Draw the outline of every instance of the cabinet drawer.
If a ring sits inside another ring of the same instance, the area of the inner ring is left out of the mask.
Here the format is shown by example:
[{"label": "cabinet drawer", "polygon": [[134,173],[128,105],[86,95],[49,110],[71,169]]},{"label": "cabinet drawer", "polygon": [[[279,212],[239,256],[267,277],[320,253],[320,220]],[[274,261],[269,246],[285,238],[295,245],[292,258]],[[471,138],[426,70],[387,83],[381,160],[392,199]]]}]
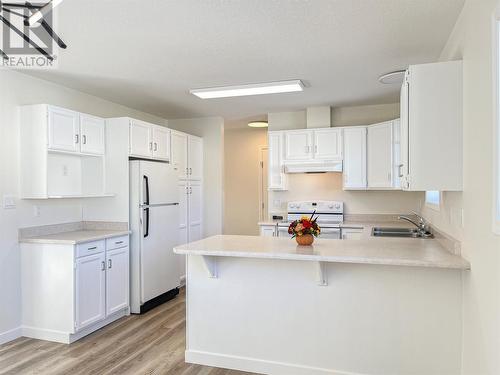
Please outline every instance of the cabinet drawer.
[{"label": "cabinet drawer", "polygon": [[106,250],[110,250],[120,248],[127,247],[129,244],[129,237],[130,236],[127,235],[123,236],[111,238],[106,239]]},{"label": "cabinet drawer", "polygon": [[95,254],[102,252],[105,250],[105,242],[104,240],[100,240],[98,241],[88,242],[86,243],[78,244],[76,250],[76,256],[79,257]]}]

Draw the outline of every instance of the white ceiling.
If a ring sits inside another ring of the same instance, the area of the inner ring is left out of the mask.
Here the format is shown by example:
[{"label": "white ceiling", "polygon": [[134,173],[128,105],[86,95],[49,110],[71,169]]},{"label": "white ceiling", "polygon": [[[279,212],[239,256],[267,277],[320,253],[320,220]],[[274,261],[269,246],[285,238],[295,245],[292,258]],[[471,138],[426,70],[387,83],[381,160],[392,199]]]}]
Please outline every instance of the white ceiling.
[{"label": "white ceiling", "polygon": [[[221,115],[228,119],[237,119],[275,111],[298,110],[311,105],[329,105],[336,106],[389,103],[397,101],[399,88],[393,85],[380,85],[376,79],[380,74],[405,67],[409,64],[436,61],[453,27],[463,5],[463,0],[191,0],[66,0],[59,6],[57,31],[69,47],[59,53],[59,69],[55,71],[42,71],[31,74],[141,110],[167,118],[173,118]],[[304,92],[249,97],[203,100],[190,95],[188,89],[225,85],[231,85],[289,79],[302,79],[308,87]]]}]

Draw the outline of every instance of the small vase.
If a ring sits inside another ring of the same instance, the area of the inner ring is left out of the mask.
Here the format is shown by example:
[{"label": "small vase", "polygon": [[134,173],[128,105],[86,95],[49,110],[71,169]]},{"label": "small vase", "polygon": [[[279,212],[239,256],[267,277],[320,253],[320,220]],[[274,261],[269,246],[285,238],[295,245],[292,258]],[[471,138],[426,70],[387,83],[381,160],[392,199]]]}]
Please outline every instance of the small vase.
[{"label": "small vase", "polygon": [[304,234],[306,235],[296,236],[295,239],[299,246],[310,246],[313,244],[314,240],[314,239],[313,235],[309,234]]}]

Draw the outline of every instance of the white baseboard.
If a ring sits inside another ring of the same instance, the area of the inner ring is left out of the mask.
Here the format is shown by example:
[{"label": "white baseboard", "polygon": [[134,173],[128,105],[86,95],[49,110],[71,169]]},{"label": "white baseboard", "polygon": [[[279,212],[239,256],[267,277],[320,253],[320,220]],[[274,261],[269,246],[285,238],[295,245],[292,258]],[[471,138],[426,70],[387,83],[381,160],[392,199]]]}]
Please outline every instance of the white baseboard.
[{"label": "white baseboard", "polygon": [[22,326],[22,336],[43,340],[56,342],[68,344],[72,343],[89,334],[105,326],[118,319],[130,314],[128,307],[109,316],[105,319],[82,329],[74,334],[66,332],[40,328],[36,327]]},{"label": "white baseboard", "polygon": [[259,359],[229,355],[191,350],[185,350],[185,362],[190,363],[223,368],[263,374],[282,375],[370,375],[365,374],[313,367],[294,364],[271,361]]},{"label": "white baseboard", "polygon": [[3,332],[0,333],[0,345],[14,340],[20,337],[22,332],[21,327],[19,327]]}]

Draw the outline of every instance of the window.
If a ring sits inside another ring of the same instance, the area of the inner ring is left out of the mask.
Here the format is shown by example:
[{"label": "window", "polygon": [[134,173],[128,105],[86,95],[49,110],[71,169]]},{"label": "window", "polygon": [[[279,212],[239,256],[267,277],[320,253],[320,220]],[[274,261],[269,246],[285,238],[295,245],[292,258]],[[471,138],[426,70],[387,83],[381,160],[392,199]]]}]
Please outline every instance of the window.
[{"label": "window", "polygon": [[493,187],[493,231],[500,235],[500,97],[499,93],[500,83],[500,8],[498,8],[495,14],[494,20],[493,53],[493,64],[494,70],[493,79],[495,115],[493,134],[494,144],[493,152],[494,158],[493,164],[494,168],[493,173],[493,178],[494,182]]},{"label": "window", "polygon": [[439,191],[426,191],[425,196],[425,200],[426,206],[427,206],[433,209],[439,210],[440,208],[441,195]]}]

